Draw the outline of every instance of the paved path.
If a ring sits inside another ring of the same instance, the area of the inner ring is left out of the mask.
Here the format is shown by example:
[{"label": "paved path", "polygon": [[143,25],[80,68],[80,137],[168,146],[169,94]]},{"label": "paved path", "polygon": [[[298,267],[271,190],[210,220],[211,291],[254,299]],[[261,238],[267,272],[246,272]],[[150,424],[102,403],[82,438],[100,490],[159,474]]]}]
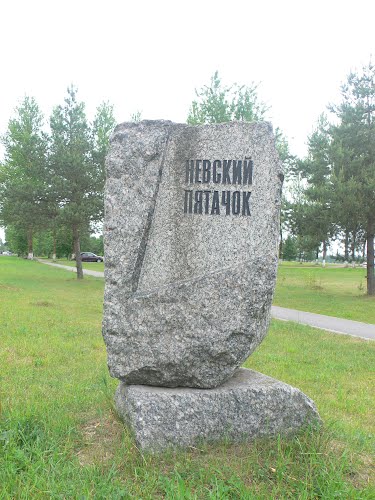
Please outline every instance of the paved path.
[{"label": "paved path", "polygon": [[307,312],[284,308],[277,306],[272,306],[271,314],[276,319],[287,321],[292,321],[337,333],[346,334],[367,339],[375,340],[375,325],[334,317]]},{"label": "paved path", "polygon": [[[47,261],[41,259],[37,259],[40,263],[48,265],[59,268],[64,269],[68,271],[75,272],[77,271],[75,266],[68,266],[51,262],[47,262]],[[104,272],[89,270],[83,269],[83,273],[86,275],[89,275],[97,277],[104,277]]]},{"label": "paved path", "polygon": [[[375,340],[375,325],[339,318],[323,315],[284,308],[277,306],[272,306],[271,315],[276,319],[287,321],[291,321],[329,331],[342,334],[346,334],[367,339]],[[39,262],[55,267],[61,268],[72,272],[76,272],[76,267],[53,263],[38,259]],[[83,274],[99,277],[104,277],[104,272],[83,269]]]}]

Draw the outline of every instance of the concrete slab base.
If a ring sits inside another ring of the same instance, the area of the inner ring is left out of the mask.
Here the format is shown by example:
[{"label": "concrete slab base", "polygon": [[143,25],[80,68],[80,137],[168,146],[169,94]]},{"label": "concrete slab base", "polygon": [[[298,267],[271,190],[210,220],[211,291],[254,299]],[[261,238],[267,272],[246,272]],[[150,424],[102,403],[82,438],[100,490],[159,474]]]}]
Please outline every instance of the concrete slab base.
[{"label": "concrete slab base", "polygon": [[235,443],[246,441],[259,437],[290,434],[311,423],[320,423],[320,418],[313,401],[296,388],[255,371],[241,368],[224,384],[213,389],[173,388],[120,384],[116,392],[115,400],[118,413],[134,434],[137,444],[142,450],[159,451],[169,448],[184,448],[198,445],[203,442],[216,442],[224,440]]}]

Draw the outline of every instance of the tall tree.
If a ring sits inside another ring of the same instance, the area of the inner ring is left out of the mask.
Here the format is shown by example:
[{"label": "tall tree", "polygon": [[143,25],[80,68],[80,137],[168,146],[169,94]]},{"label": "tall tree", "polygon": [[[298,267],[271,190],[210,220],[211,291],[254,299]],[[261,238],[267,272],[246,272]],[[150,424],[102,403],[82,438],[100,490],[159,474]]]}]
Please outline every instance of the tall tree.
[{"label": "tall tree", "polygon": [[334,222],[332,180],[331,182],[332,172],[330,124],[324,114],[319,119],[317,127],[308,139],[308,157],[303,161],[299,162],[299,171],[306,183],[304,193],[305,199],[303,232],[305,236],[309,238],[311,242],[316,242],[317,254],[321,245],[322,246],[323,258],[323,267],[325,264],[328,246],[330,240],[334,235],[336,231],[336,226]]},{"label": "tall tree", "polygon": [[5,231],[6,244],[13,253],[17,253],[20,256],[27,255],[28,247],[27,235],[24,230],[10,224],[8,224]]},{"label": "tall tree", "polygon": [[102,175],[102,180],[104,180],[104,174],[105,160],[109,146],[109,138],[115,126],[115,121],[113,113],[113,105],[107,102],[104,102],[98,106],[91,130],[93,146],[92,155],[94,164],[99,169],[98,175]]},{"label": "tall tree", "polygon": [[48,183],[46,173],[47,136],[42,132],[43,122],[43,116],[34,98],[25,97],[20,106],[16,108],[16,116],[9,121],[8,129],[3,139],[5,150],[5,162],[0,168],[0,222],[5,226],[11,225],[27,235],[28,247],[28,258],[33,258],[33,235],[35,230],[45,224],[46,219],[47,193]]},{"label": "tall tree", "polygon": [[356,212],[360,214],[366,231],[367,247],[367,293],[375,296],[374,253],[375,216],[375,66],[370,62],[357,73],[351,73],[348,77],[347,81],[342,87],[342,102],[337,106],[332,106],[331,109],[337,116],[339,123],[332,128],[333,140],[335,149],[341,151],[341,161],[337,163],[336,174],[346,197],[355,202]]},{"label": "tall tree", "polygon": [[295,181],[298,174],[298,158],[290,153],[289,145],[287,140],[279,128],[276,128],[275,133],[275,143],[283,168],[284,179],[280,214],[279,247],[279,257],[283,258],[284,250],[283,252],[284,235],[288,230],[289,222],[293,205],[290,200],[290,191],[291,187]]},{"label": "tall tree", "polygon": [[73,246],[76,262],[78,279],[83,279],[82,263],[80,253],[80,232],[87,229],[91,224],[103,219],[104,161],[108,146],[109,135],[114,125],[112,107],[106,103],[99,107],[92,127],[87,121],[84,103],[77,100],[77,89],[70,85],[63,105],[55,107],[50,120],[51,130],[51,152],[50,161],[54,194],[60,209],[60,222],[71,228],[73,239]]},{"label": "tall tree", "polygon": [[116,122],[113,113],[113,105],[107,102],[104,102],[98,106],[92,126],[92,138],[93,144],[92,157],[94,166],[97,170],[98,177],[101,178],[101,183],[102,187],[100,192],[101,198],[101,212],[102,216],[99,221],[99,223],[92,227],[96,233],[101,232],[102,234],[102,221],[104,210],[104,193],[105,171],[105,161],[109,148],[109,143],[110,137],[114,129]]}]

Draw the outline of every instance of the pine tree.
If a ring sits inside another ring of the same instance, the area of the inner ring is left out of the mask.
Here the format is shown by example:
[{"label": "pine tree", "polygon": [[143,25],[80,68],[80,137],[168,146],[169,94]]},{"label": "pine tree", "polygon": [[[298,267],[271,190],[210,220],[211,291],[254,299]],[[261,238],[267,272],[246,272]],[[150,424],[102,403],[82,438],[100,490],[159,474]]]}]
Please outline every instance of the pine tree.
[{"label": "pine tree", "polygon": [[16,108],[16,116],[9,121],[8,129],[3,139],[5,150],[5,161],[0,170],[0,219],[3,226],[13,226],[13,232],[24,233],[27,238],[28,246],[28,258],[33,258],[33,232],[47,223],[48,213],[48,194],[47,165],[46,161],[48,143],[47,138],[42,129],[43,125],[43,116],[34,98],[25,97],[20,106]]},{"label": "pine tree", "polygon": [[342,102],[337,106],[332,106],[331,109],[336,115],[339,120],[338,124],[332,127],[333,145],[336,156],[335,174],[336,178],[336,189],[340,188],[342,195],[342,200],[347,200],[356,216],[356,222],[361,219],[366,232],[367,248],[367,293],[375,296],[374,253],[375,216],[375,66],[370,62],[358,73],[351,73],[348,77],[346,84],[342,86]]},{"label": "pine tree", "polygon": [[80,251],[80,232],[86,230],[92,224],[103,219],[104,160],[108,145],[109,134],[114,124],[111,105],[104,104],[99,108],[92,128],[88,122],[86,116],[84,103],[77,100],[77,91],[72,85],[68,90],[64,105],[56,107],[53,111],[50,122],[51,128],[51,181],[53,185],[54,195],[60,209],[59,220],[65,225],[71,228],[73,239],[73,249],[75,256],[77,268],[77,278],[82,279],[83,275]]}]

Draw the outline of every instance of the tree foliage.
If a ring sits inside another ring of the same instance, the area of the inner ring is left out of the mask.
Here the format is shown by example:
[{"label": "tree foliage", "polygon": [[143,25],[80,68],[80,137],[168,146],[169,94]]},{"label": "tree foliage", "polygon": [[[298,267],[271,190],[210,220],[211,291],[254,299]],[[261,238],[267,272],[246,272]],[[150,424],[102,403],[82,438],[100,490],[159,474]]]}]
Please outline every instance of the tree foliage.
[{"label": "tree foliage", "polygon": [[85,104],[77,100],[77,91],[72,85],[68,91],[63,105],[54,108],[50,121],[50,136],[43,131],[43,117],[34,98],[26,97],[16,111],[16,116],[9,121],[8,129],[3,139],[6,153],[4,164],[0,168],[0,222],[6,227],[10,243],[15,251],[21,254],[25,253],[25,241],[28,241],[29,256],[32,256],[32,242],[34,241],[38,252],[45,252],[53,255],[57,253],[65,255],[71,254],[73,243],[77,260],[78,277],[82,277],[79,246],[81,233],[88,239],[90,230],[96,222],[101,221],[103,217],[104,163],[109,144],[109,137],[115,125],[112,106],[103,102],[98,108],[92,124],[88,122],[85,112]]},{"label": "tree foliage", "polygon": [[82,279],[83,275],[80,253],[80,232],[103,218],[104,163],[109,141],[109,136],[114,126],[113,110],[111,106],[106,103],[99,106],[92,128],[88,122],[85,112],[85,104],[77,100],[77,90],[72,86],[68,88],[64,104],[54,108],[50,121],[51,131],[51,144],[50,169],[53,176],[55,195],[59,208],[59,219],[65,225],[71,228],[73,236],[73,246],[77,267],[77,277]]},{"label": "tree foliage", "polygon": [[21,256],[27,255],[28,249],[27,232],[23,229],[14,225],[8,224],[5,233],[5,237],[7,245],[12,252],[16,253]]},{"label": "tree foliage", "polygon": [[292,261],[296,259],[297,257],[298,251],[297,246],[296,239],[288,235],[288,236],[285,241],[283,248],[282,259],[288,261]]},{"label": "tree foliage", "polygon": [[43,116],[35,100],[29,97],[25,97],[20,106],[16,108],[16,115],[9,122],[7,131],[3,138],[3,143],[5,147],[5,161],[0,170],[0,220],[4,226],[10,225],[27,233],[29,258],[33,257],[32,236],[34,231],[46,224],[48,199],[47,198],[48,181],[46,177],[46,168],[47,138],[42,129],[43,125]]},{"label": "tree foliage", "polygon": [[375,212],[375,67],[371,62],[358,73],[350,73],[346,82],[342,87],[342,99],[340,105],[330,107],[340,122],[332,127],[333,145],[333,150],[336,157],[336,185],[341,188],[342,198],[349,198],[356,225],[362,220],[366,232],[367,244],[367,290],[369,295],[375,295],[374,254]]},{"label": "tree foliage", "polygon": [[345,258],[349,260],[349,250],[354,261],[356,247],[363,246],[364,236],[367,242],[367,290],[370,295],[375,295],[374,258],[375,209],[375,67],[370,63],[357,73],[351,73],[343,86],[341,103],[328,109],[336,115],[336,119],[332,124],[324,115],[320,119],[316,129],[308,140],[308,157],[299,164],[299,174],[305,180],[304,201],[302,205],[296,205],[293,209],[293,220],[300,233],[320,241],[324,249],[331,238],[343,236],[345,244]]},{"label": "tree foliage", "polygon": [[258,121],[264,118],[267,108],[263,103],[259,101],[257,94],[257,86],[254,84],[247,86],[235,84],[228,86],[223,85],[217,70],[212,77],[208,86],[204,86],[199,90],[195,90],[197,99],[192,102],[187,122],[192,125],[208,123],[221,123],[234,120],[245,121]]}]

